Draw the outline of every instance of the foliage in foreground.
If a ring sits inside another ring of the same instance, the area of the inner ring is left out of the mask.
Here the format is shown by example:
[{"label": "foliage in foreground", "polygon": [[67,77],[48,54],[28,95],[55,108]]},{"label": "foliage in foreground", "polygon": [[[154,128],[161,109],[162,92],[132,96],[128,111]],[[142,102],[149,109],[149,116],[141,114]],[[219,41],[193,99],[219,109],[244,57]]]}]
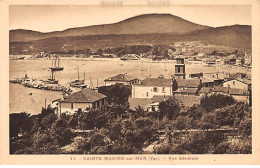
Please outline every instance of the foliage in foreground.
[{"label": "foliage in foreground", "polygon": [[[118,101],[106,106],[104,110],[100,111],[91,111],[87,113],[78,112],[75,116],[68,116],[64,115],[59,118],[55,115],[53,109],[49,109],[43,110],[41,114],[35,115],[31,115],[27,113],[10,114],[10,154],[54,154],[61,153],[84,154],[143,154],[146,147],[153,144],[155,149],[151,153],[160,154],[220,154],[224,153],[235,154],[245,154],[252,153],[252,142],[251,138],[252,118],[251,109],[247,104],[235,102],[231,97],[225,97],[214,95],[205,97],[201,101],[202,104],[183,109],[179,106],[177,101],[174,99],[167,100],[159,105],[160,112],[146,113],[141,107],[137,108],[135,112],[130,112],[128,108],[123,105]],[[226,100],[225,104],[218,104],[220,97]],[[75,133],[75,130],[85,130],[85,133]],[[205,101],[211,102],[211,107],[207,106]]]}]

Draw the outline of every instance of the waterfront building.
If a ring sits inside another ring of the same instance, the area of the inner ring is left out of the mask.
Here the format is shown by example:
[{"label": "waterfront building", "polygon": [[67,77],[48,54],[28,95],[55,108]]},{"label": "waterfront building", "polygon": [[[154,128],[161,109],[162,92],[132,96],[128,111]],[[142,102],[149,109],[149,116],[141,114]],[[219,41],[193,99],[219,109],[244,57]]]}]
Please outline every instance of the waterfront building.
[{"label": "waterfront building", "polygon": [[158,78],[147,78],[143,80],[138,84],[133,84],[132,87],[132,98],[151,98],[155,95],[164,95],[162,96],[172,95],[172,79]]},{"label": "waterfront building", "polygon": [[57,109],[58,115],[61,115],[61,113],[67,113],[67,112],[72,114],[80,110],[83,112],[87,112],[92,109],[95,110],[101,110],[104,106],[106,103],[106,96],[93,90],[87,88],[80,91],[74,93],[68,96],[62,100],[58,100]]},{"label": "waterfront building", "polygon": [[178,57],[180,58],[176,58],[177,65],[176,63],[175,66],[175,76],[176,78],[180,78],[185,79],[186,75],[185,71],[185,67],[184,58]]},{"label": "waterfront building", "polygon": [[202,86],[201,80],[199,79],[184,79],[178,78],[173,80],[177,81],[176,82],[177,86],[177,90],[173,91],[174,95],[197,95],[198,93],[198,92]]},{"label": "waterfront building", "polygon": [[105,84],[105,86],[116,85],[114,84],[120,83],[126,85],[130,85],[130,86],[134,84],[137,84],[139,81],[139,79],[135,77],[129,76],[131,75],[123,74],[118,74],[118,75],[111,77],[108,78],[104,80]]}]

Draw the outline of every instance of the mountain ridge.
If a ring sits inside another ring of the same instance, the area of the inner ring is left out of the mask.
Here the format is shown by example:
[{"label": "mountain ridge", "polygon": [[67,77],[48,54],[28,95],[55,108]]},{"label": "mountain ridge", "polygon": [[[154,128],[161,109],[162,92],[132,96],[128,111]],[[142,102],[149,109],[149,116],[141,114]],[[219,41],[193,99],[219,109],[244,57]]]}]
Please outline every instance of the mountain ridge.
[{"label": "mountain ridge", "polygon": [[187,33],[195,30],[199,30],[209,28],[211,27],[207,26],[196,24],[176,16],[169,14],[143,14],[145,15],[140,15],[129,18],[115,23],[98,25],[94,25],[82,27],[71,28],[60,31],[47,32],[45,33],[37,31],[20,29],[10,30],[10,42],[19,41],[28,41],[46,38],[53,37],[69,36],[88,35],[112,34],[135,34],[158,33]]},{"label": "mountain ridge", "polygon": [[[252,27],[249,25],[233,25],[217,27],[212,27],[200,25],[193,23],[176,16],[169,14],[146,14],[133,17],[115,23],[103,25],[96,25],[83,27],[71,28],[61,31],[50,32],[44,33],[36,31],[22,29],[10,30],[9,36],[10,42],[10,46],[17,46],[25,50],[31,46],[38,47],[37,51],[45,51],[62,50],[62,47],[67,44],[71,44],[75,49],[92,48],[98,48],[123,45],[142,44],[147,44],[151,45],[156,44],[170,45],[174,42],[181,41],[197,40],[207,42],[211,44],[222,45],[229,47],[252,49],[252,35],[251,31]],[[154,24],[155,21],[160,21],[156,24]]]}]

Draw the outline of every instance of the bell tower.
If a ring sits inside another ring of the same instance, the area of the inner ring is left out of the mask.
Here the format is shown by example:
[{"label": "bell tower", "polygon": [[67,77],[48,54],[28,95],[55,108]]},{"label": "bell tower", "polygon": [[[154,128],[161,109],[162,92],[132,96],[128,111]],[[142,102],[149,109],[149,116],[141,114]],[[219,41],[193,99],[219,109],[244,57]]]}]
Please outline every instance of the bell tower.
[{"label": "bell tower", "polygon": [[185,69],[184,58],[176,58],[177,64],[175,64],[175,78],[180,78],[185,79],[186,73],[185,74]]}]

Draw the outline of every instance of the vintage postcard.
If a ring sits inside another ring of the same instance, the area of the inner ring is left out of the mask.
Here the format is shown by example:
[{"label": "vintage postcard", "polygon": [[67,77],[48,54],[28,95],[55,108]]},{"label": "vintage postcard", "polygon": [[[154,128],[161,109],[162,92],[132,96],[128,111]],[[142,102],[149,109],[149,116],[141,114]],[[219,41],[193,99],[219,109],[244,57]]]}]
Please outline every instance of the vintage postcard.
[{"label": "vintage postcard", "polygon": [[183,1],[158,0],[138,1],[109,0],[95,1],[35,1],[1,0],[1,7],[1,59],[1,97],[0,164],[167,164],[171,165],[184,164],[259,164],[260,157],[259,134],[259,69],[260,65],[259,14],[260,1]]}]

